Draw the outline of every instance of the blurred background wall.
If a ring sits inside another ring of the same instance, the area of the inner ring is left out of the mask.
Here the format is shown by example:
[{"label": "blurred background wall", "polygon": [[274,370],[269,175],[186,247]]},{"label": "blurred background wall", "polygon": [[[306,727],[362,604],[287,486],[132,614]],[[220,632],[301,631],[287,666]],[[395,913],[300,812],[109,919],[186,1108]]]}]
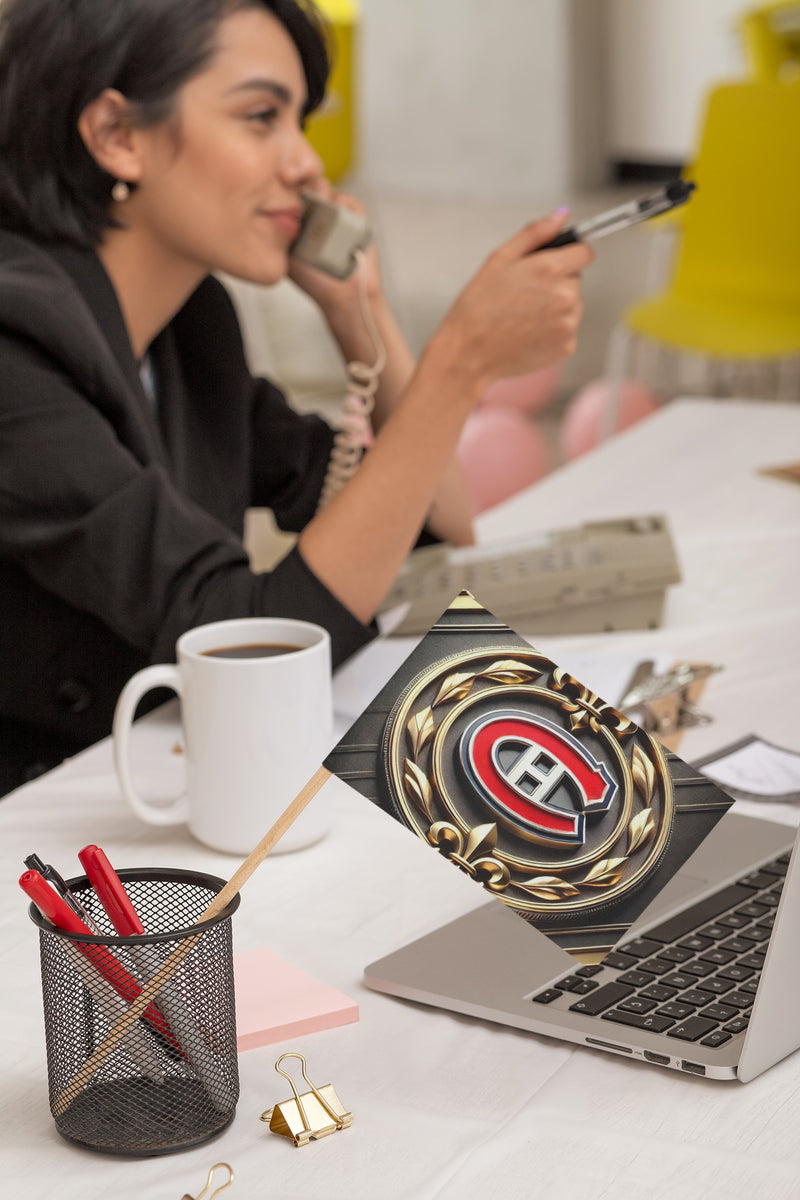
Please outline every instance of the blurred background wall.
[{"label": "blurred background wall", "polygon": [[741,73],[742,61],[734,20],[745,6],[738,0],[491,0],[402,0],[360,0],[359,104],[361,177],[372,190],[406,195],[508,200],[551,196],[602,185],[614,178],[617,163],[656,167],[684,162],[692,151],[699,105],[707,87],[718,79]]}]

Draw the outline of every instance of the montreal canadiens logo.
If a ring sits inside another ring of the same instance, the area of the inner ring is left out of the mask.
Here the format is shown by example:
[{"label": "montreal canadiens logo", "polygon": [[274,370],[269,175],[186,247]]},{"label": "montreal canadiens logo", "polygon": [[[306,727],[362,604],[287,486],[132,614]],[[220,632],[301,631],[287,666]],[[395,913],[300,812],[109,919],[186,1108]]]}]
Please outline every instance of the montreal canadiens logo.
[{"label": "montreal canadiens logo", "polygon": [[595,758],[572,735],[545,719],[514,711],[505,711],[485,716],[473,722],[460,738],[460,758],[469,780],[497,814],[539,841],[561,846],[581,846],[585,843],[587,815],[607,813],[617,796],[618,788],[606,765]]}]

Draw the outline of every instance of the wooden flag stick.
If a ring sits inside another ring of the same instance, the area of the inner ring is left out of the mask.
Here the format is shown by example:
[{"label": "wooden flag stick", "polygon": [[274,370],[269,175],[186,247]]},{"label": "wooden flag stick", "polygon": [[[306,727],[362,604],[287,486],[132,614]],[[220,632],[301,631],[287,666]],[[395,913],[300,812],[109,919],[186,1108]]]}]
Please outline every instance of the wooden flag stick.
[{"label": "wooden flag stick", "polygon": [[[196,934],[190,935],[173,951],[107,1035],[56,1099],[54,1109],[55,1115],[62,1115],[105,1060],[203,936],[205,932],[201,930]],[[328,769],[321,765],[200,916],[197,924],[214,919],[223,911],[332,774]]]}]

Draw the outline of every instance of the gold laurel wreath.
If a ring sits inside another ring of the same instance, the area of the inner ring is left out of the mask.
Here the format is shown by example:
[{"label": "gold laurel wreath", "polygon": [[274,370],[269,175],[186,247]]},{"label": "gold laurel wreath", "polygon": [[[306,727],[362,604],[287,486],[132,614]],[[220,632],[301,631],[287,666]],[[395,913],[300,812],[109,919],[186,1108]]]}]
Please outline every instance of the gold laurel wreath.
[{"label": "gold laurel wreath", "polygon": [[[582,879],[571,881],[556,875],[543,875],[519,882],[512,880],[507,866],[492,856],[497,840],[497,826],[491,823],[475,827],[465,836],[452,823],[435,820],[433,787],[418,761],[421,752],[436,733],[434,710],[441,705],[466,699],[477,680],[483,679],[509,684],[530,682],[545,673],[512,659],[504,659],[490,664],[484,671],[455,673],[445,678],[431,704],[411,715],[406,727],[412,755],[404,760],[403,782],[409,796],[430,822],[427,839],[454,862],[493,891],[502,892],[510,885],[544,901],[557,901],[578,896],[582,888],[602,889],[614,886],[621,878],[628,859],[652,839],[656,831],[656,821],[651,804],[656,788],[656,774],[652,763],[636,744],[633,749],[631,767],[635,786],[645,806],[629,823],[626,831],[628,842],[624,855],[605,858],[593,866]],[[571,713],[572,728],[578,728],[588,721],[596,733],[602,723],[621,736],[633,732],[632,723],[559,669],[554,676],[554,688],[565,693],[564,709]]]}]

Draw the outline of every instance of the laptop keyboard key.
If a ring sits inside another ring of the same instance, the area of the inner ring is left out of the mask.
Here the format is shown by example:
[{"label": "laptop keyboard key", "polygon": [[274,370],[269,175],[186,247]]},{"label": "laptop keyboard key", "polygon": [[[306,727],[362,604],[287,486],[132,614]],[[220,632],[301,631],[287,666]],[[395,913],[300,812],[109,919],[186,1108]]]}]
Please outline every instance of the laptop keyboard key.
[{"label": "laptop keyboard key", "polygon": [[745,934],[739,934],[721,943],[720,949],[733,952],[734,955],[749,952],[751,948],[752,944]]},{"label": "laptop keyboard key", "polygon": [[563,978],[555,983],[555,987],[563,991],[572,991],[574,987],[581,985],[582,986],[586,981],[573,974]]},{"label": "laptop keyboard key", "polygon": [[724,1026],[725,1030],[733,1034],[743,1032],[747,1027],[750,1020],[746,1017],[742,1017],[740,1016],[732,1020]]},{"label": "laptop keyboard key", "polygon": [[733,1006],[739,1009],[749,1009],[753,1003],[753,995],[738,990],[736,991],[727,993],[725,999],[725,1003]]},{"label": "laptop keyboard key", "polygon": [[653,1013],[645,1014],[633,1013],[617,1009],[603,1014],[603,1019],[658,1033],[665,1032],[673,1023],[672,1019]]},{"label": "laptop keyboard key", "polygon": [[664,985],[681,989],[693,986],[696,982],[695,978],[682,972],[675,972],[669,975],[661,977],[660,982]]},{"label": "laptop keyboard key", "polygon": [[747,967],[751,967],[756,970],[760,970],[763,966],[765,954],[762,950],[744,955],[739,961],[740,965]]},{"label": "laptop keyboard key", "polygon": [[652,982],[652,975],[636,970],[630,970],[619,977],[619,981],[630,985],[634,987],[640,987]]},{"label": "laptop keyboard key", "polygon": [[669,1003],[657,1010],[659,1015],[667,1016],[675,1020],[682,1020],[694,1014],[694,1009],[690,1006],[677,1003]]},{"label": "laptop keyboard key", "polygon": [[640,995],[635,995],[621,1002],[619,1008],[627,1012],[642,1013],[647,1013],[656,1007],[657,1002],[646,998]]},{"label": "laptop keyboard key", "polygon": [[685,965],[683,969],[685,973],[694,977],[698,978],[713,974],[716,969],[715,964],[704,962],[699,959]]},{"label": "laptop keyboard key", "polygon": [[715,977],[701,980],[698,984],[699,989],[713,994],[720,995],[732,989],[734,985],[734,981],[722,979],[718,977]]},{"label": "laptop keyboard key", "polygon": [[767,873],[768,868],[754,872],[738,881],[741,885],[758,889],[770,886],[774,881],[774,874]]},{"label": "laptop keyboard key", "polygon": [[677,946],[666,946],[660,951],[659,958],[676,963],[682,963],[693,957],[694,950]]},{"label": "laptop keyboard key", "polygon": [[593,991],[600,986],[598,982],[590,979],[578,979],[567,989],[570,993],[582,995]]},{"label": "laptop keyboard key", "polygon": [[736,1010],[723,1004],[718,1003],[709,1006],[698,1015],[718,1022],[723,1021],[730,1020],[736,1017]]},{"label": "laptop keyboard key", "polygon": [[596,964],[588,964],[581,967],[576,971],[576,975],[583,977],[590,977],[600,972],[603,968],[603,964],[600,963]]},{"label": "laptop keyboard key", "polygon": [[712,1031],[715,1026],[715,1022],[698,1016],[693,1016],[675,1026],[668,1031],[668,1036],[682,1040],[695,1042]]},{"label": "laptop keyboard key", "polygon": [[675,965],[674,963],[659,957],[651,958],[639,963],[640,970],[656,976],[662,976],[672,971]]},{"label": "laptop keyboard key", "polygon": [[559,998],[562,994],[560,990],[550,988],[531,998],[533,1002],[541,1004],[548,1004]]},{"label": "laptop keyboard key", "polygon": [[701,1040],[701,1044],[705,1046],[714,1047],[720,1046],[730,1040],[731,1034],[721,1030],[715,1030],[709,1035]]},{"label": "laptop keyboard key", "polygon": [[701,955],[701,961],[713,963],[719,965],[724,965],[732,961],[736,956],[734,952],[730,950],[726,950],[719,947],[714,947]]},{"label": "laptop keyboard key", "polygon": [[713,940],[709,938],[694,934],[679,943],[680,947],[684,948],[693,954],[710,948],[713,944]]},{"label": "laptop keyboard key", "polygon": [[747,942],[749,949],[755,949],[758,944],[763,940],[763,930],[758,930],[755,925],[750,927],[736,931],[733,938],[723,944],[728,945],[731,940]]},{"label": "laptop keyboard key", "polygon": [[640,994],[646,998],[653,999],[660,1003],[669,1000],[676,995],[677,989],[667,986],[661,983],[651,983],[647,988],[643,989]]},{"label": "laptop keyboard key", "polygon": [[750,979],[753,974],[753,969],[743,966],[739,963],[733,963],[722,968],[718,973],[718,977],[736,982],[741,982]]},{"label": "laptop keyboard key", "polygon": [[730,931],[725,927],[719,924],[713,923],[697,930],[698,936],[710,938],[714,941],[718,941],[727,936]]},{"label": "laptop keyboard key", "polygon": [[725,916],[720,918],[720,924],[725,926],[729,929],[740,929],[749,924],[752,918],[743,915],[737,911],[730,913]]},{"label": "laptop keyboard key", "polygon": [[616,982],[604,985],[589,995],[583,997],[570,1006],[570,1011],[582,1012],[594,1016],[631,995],[634,991],[634,987]]},{"label": "laptop keyboard key", "polygon": [[709,999],[709,993],[696,988],[685,991],[677,997],[677,1002],[697,1007],[702,1006],[707,1004]]},{"label": "laptop keyboard key", "polygon": [[613,951],[603,958],[603,965],[617,969],[624,970],[631,968],[637,967],[637,961],[633,956],[629,956],[619,951]]}]

